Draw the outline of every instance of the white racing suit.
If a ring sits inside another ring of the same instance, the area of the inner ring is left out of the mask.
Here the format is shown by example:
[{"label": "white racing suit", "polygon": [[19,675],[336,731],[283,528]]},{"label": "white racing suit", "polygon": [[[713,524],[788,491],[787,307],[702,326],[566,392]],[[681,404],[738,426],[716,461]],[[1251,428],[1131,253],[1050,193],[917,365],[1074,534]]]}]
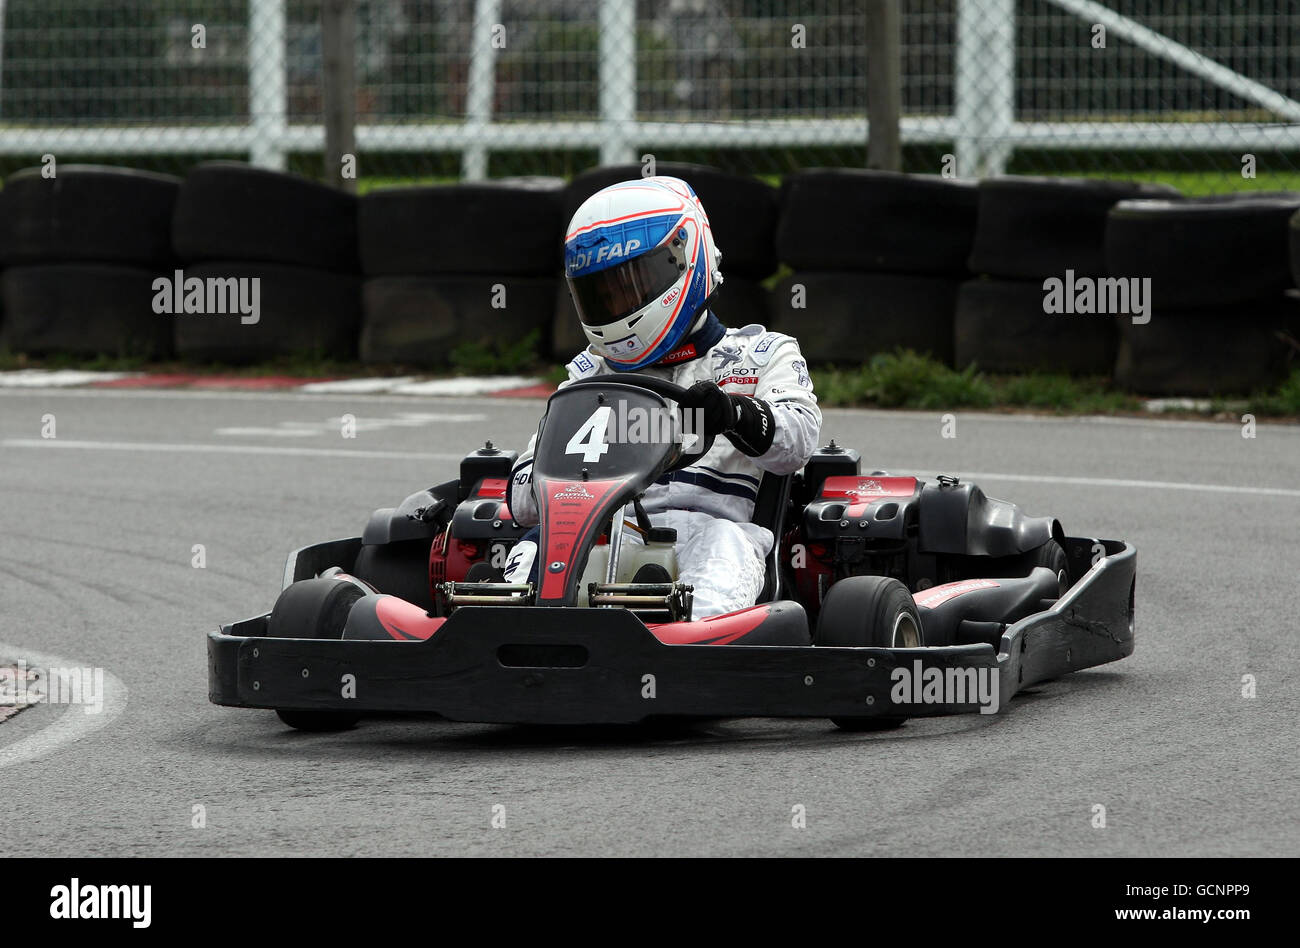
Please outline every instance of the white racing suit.
[{"label": "white racing suit", "polygon": [[[764,586],[766,558],[775,540],[769,529],[751,523],[762,473],[789,474],[801,469],[819,442],[821,415],[804,359],[795,338],[750,324],[740,329],[727,329],[718,342],[699,353],[690,341],[662,361],[633,373],[665,379],[685,388],[701,380],[713,380],[726,393],[766,400],[776,427],[771,447],[758,457],[744,455],[725,434],[717,437],[710,451],[683,469],[664,475],[645,492],[643,502],[654,526],[673,527],[677,532],[678,579],[694,587],[693,618],[713,616],[752,606]],[[512,471],[510,508],[517,524],[534,525],[538,518],[531,477],[535,435]],[[525,582],[534,566],[536,543],[525,539],[515,546],[504,573],[507,582]],[[586,350],[567,365],[570,381],[611,372],[603,359]],[[641,543],[636,531],[624,530],[624,543]]]}]

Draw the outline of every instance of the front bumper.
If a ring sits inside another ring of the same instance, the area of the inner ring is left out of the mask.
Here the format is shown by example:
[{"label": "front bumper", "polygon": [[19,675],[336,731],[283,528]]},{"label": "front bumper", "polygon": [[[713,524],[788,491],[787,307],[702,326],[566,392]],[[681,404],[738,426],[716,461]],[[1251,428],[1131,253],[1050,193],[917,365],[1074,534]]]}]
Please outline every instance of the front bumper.
[{"label": "front bumper", "polygon": [[[333,710],[358,713],[431,712],[456,721],[553,724],[635,723],[651,716],[910,717],[1000,710],[1017,691],[1034,683],[1123,658],[1133,652],[1133,599],[1136,559],[1134,549],[1119,541],[1102,541],[1108,553],[1052,608],[1008,627],[997,652],[987,644],[907,649],[670,645],[659,642],[636,616],[624,610],[473,606],[457,610],[431,639],[421,642],[373,642],[267,638],[267,614],[223,627],[208,637],[209,698],[218,705],[253,708]],[[954,679],[970,670],[996,684],[996,707],[972,687],[963,700],[927,701],[901,682],[938,676]],[[292,563],[285,580],[299,577]]]}]

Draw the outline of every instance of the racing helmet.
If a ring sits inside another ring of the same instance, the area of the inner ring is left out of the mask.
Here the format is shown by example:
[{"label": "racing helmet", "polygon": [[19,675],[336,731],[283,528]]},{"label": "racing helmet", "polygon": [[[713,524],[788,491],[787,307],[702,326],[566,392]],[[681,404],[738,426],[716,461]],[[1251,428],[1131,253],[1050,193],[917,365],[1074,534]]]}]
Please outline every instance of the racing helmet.
[{"label": "racing helmet", "polygon": [[651,176],[610,185],[588,198],[575,212],[565,237],[565,276],[585,334],[594,352],[616,371],[632,371],[651,365],[673,351],[690,330],[721,282],[720,258],[704,208],[688,183],[672,176]]}]

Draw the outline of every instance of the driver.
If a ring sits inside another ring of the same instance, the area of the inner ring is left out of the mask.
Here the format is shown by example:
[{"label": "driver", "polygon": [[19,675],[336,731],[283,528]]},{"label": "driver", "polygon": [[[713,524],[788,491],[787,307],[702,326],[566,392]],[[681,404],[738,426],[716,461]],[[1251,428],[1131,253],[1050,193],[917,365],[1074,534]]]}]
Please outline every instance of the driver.
[{"label": "driver", "polygon": [[[566,278],[589,345],[567,365],[569,382],[613,371],[664,378],[688,390],[682,407],[702,422],[705,436],[716,436],[711,449],[688,466],[663,476],[645,492],[644,504],[654,526],[675,528],[679,580],[694,586],[694,618],[713,616],[752,606],[764,587],[765,560],[775,540],[770,531],[751,522],[762,473],[789,474],[802,468],[819,442],[821,416],[805,361],[795,338],[754,325],[728,329],[706,307],[723,280],[708,218],[692,187],[676,177],[654,176],[611,185],[583,202],[571,221],[565,241]],[[535,436],[512,471],[510,508],[518,524],[535,525],[538,515],[531,485]],[[516,545],[504,572],[507,582],[536,581],[536,535],[532,532]]]}]

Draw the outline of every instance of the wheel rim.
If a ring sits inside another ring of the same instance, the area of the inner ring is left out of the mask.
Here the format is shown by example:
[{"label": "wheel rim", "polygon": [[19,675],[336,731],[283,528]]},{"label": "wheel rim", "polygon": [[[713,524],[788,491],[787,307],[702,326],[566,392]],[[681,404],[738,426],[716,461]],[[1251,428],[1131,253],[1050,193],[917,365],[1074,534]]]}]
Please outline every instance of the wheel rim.
[{"label": "wheel rim", "polygon": [[915,618],[910,612],[900,611],[895,619],[891,641],[894,648],[911,648],[920,647],[921,643],[920,629]]}]

